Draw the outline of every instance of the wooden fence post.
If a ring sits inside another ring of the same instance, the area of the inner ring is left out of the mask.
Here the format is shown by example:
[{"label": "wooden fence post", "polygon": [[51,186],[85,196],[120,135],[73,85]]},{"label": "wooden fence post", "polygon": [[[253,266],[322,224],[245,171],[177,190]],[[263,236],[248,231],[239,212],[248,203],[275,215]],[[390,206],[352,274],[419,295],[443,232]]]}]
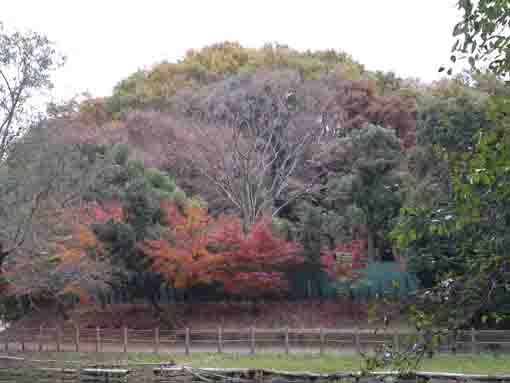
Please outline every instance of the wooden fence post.
[{"label": "wooden fence post", "polygon": [[44,327],[42,324],[39,329],[39,341],[38,350],[39,352],[43,351],[43,331]]},{"label": "wooden fence post", "polygon": [[79,352],[80,350],[80,330],[79,325],[75,325],[75,348],[76,352]]},{"label": "wooden fence post", "polygon": [[101,344],[101,337],[100,328],[98,325],[96,328],[96,352],[100,352]]},{"label": "wooden fence post", "polygon": [[356,327],[360,328],[359,327],[360,323],[360,314],[361,300],[361,296],[356,297],[358,298],[354,297],[354,307],[355,317]]},{"label": "wooden fence post", "polygon": [[190,354],[190,330],[187,326],[185,329],[185,354],[188,355]]},{"label": "wooden fence post", "polygon": [[441,353],[442,349],[442,347],[444,344],[444,338],[440,333],[437,337],[437,341],[436,350],[437,353]]},{"label": "wooden fence post", "polygon": [[250,352],[251,354],[255,354],[255,329],[252,325],[250,328]]},{"label": "wooden fence post", "polygon": [[128,349],[128,330],[127,326],[123,326],[123,352],[126,353]]},{"label": "wooden fence post", "polygon": [[322,329],[321,327],[319,331],[320,341],[320,355],[323,355],[325,350],[325,335],[323,327]]},{"label": "wooden fence post", "polygon": [[56,351],[59,352],[61,351],[61,335],[60,326],[58,325],[57,324],[55,329],[56,333]]},{"label": "wooden fence post", "polygon": [[24,352],[25,350],[25,328],[23,327],[20,329],[21,333],[21,351]]},{"label": "wooden fence post", "polygon": [[478,347],[477,348],[476,336],[476,332],[474,328],[472,328],[471,331],[471,349],[472,353],[477,353]]},{"label": "wooden fence post", "polygon": [[159,352],[159,345],[160,341],[159,332],[159,327],[156,327],[154,330],[154,352],[157,353]]},{"label": "wooden fence post", "polygon": [[400,351],[400,337],[398,331],[399,330],[395,330],[393,337],[393,346],[395,351],[398,352]]},{"label": "wooden fence post", "polygon": [[222,353],[223,348],[222,347],[222,328],[220,325],[218,328],[218,336],[217,340],[218,344],[217,345],[217,349],[218,353]]},{"label": "wooden fence post", "polygon": [[360,353],[361,350],[360,339],[359,329],[356,329],[355,332],[355,344],[356,352],[359,353]]},{"label": "wooden fence post", "polygon": [[287,326],[285,329],[284,337],[284,341],[285,353],[288,354],[290,353],[289,340],[289,329]]},{"label": "wooden fence post", "polygon": [[452,352],[455,353],[456,353],[457,349],[457,339],[456,332],[454,331],[451,332],[451,336],[452,342],[451,340],[452,348]]}]

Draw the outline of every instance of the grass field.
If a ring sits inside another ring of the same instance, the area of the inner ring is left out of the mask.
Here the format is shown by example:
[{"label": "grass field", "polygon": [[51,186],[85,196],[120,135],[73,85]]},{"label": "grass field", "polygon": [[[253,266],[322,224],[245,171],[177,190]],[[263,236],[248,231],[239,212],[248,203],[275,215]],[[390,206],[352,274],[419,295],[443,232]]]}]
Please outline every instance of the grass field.
[{"label": "grass field", "polygon": [[[233,368],[264,368],[291,371],[333,372],[346,371],[358,371],[362,364],[361,358],[356,356],[341,356],[327,355],[323,356],[301,355],[292,356],[280,355],[257,355],[253,356],[220,354],[194,354],[188,357],[181,355],[136,353],[57,353],[44,352],[40,353],[27,353],[19,356],[24,356],[30,359],[49,360],[55,360],[57,365],[69,361],[78,361],[82,364],[111,364],[134,365],[138,364],[168,362],[173,361],[177,363],[200,367]],[[443,354],[430,359],[425,359],[418,369],[424,371],[463,373],[484,373],[497,374],[510,373],[510,355],[474,354]]]}]

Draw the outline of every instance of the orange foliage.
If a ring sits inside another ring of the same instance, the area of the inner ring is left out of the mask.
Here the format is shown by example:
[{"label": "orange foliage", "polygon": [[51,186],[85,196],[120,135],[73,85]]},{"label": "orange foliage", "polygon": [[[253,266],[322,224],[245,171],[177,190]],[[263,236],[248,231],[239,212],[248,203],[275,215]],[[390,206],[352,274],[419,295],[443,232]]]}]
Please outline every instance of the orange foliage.
[{"label": "orange foliage", "polygon": [[[72,233],[55,244],[55,254],[53,258],[58,262],[55,271],[58,273],[65,273],[70,270],[74,270],[75,277],[68,281],[60,293],[73,293],[79,296],[81,304],[85,304],[90,302],[90,297],[81,283],[90,284],[90,275],[94,274],[98,271],[99,263],[104,252],[102,244],[97,239],[91,228],[91,224],[96,223],[103,223],[112,219],[117,222],[122,222],[124,219],[124,213],[120,204],[112,203],[102,206],[96,203],[92,203],[77,209],[70,209],[66,215],[67,220],[71,219],[75,222],[70,224]],[[88,250],[94,250],[96,254],[101,257],[93,259],[88,254]]]},{"label": "orange foliage", "polygon": [[70,209],[66,217],[73,220],[71,235],[56,244],[56,256],[60,261],[61,267],[67,264],[75,264],[86,256],[86,251],[91,248],[94,248],[100,252],[102,249],[101,244],[97,239],[90,226],[94,224],[104,223],[110,220],[117,222],[124,222],[124,212],[122,207],[119,203],[113,202],[108,204],[102,205],[95,203],[91,203],[77,209]]},{"label": "orange foliage", "polygon": [[66,285],[62,291],[60,292],[63,294],[73,294],[79,297],[80,304],[90,304],[91,302],[91,298],[89,293],[84,289],[79,286],[80,285],[75,283],[71,283],[67,285]]},{"label": "orange foliage", "polygon": [[174,204],[166,202],[161,205],[166,214],[166,218],[169,225],[169,234],[172,240],[152,240],[142,242],[139,246],[143,253],[150,257],[153,261],[153,270],[172,280],[177,288],[186,288],[198,283],[206,283],[210,281],[207,274],[207,265],[217,260],[214,254],[209,252],[207,248],[209,242],[208,237],[208,228],[211,220],[202,208],[188,206],[184,215],[180,213],[179,208]]},{"label": "orange foliage", "polygon": [[[119,204],[113,202],[103,207],[93,203],[80,208],[66,209],[60,217],[70,230],[68,235],[62,236],[50,244],[47,252],[43,252],[35,259],[30,253],[21,253],[10,263],[0,270],[1,277],[0,284],[0,294],[18,296],[45,293],[49,291],[58,295],[70,292],[77,294],[80,298],[80,303],[89,303],[90,299],[85,286],[97,286],[103,281],[103,277],[109,275],[109,263],[101,256],[105,253],[102,244],[97,239],[91,228],[91,223],[101,223],[109,220],[122,221],[124,217],[123,211]],[[93,249],[97,257],[89,256],[88,251]],[[8,280],[16,280],[16,284],[10,284]],[[58,292],[53,289],[58,286],[62,286]],[[48,254],[47,259],[42,255]],[[33,279],[27,284],[29,278]]]},{"label": "orange foliage", "polygon": [[304,261],[295,255],[299,249],[297,245],[276,237],[272,234],[269,221],[262,220],[256,224],[248,234],[244,234],[240,220],[234,217],[223,216],[217,219],[210,217],[204,209],[195,206],[186,208],[183,215],[175,204],[167,203],[162,205],[165,211],[169,225],[169,239],[145,241],[139,245],[139,249],[153,261],[152,269],[175,283],[176,288],[188,288],[196,284],[216,282],[222,283],[226,292],[235,294],[248,289],[283,289],[288,286],[280,270],[293,264]]},{"label": "orange foliage", "polygon": [[57,243],[56,246],[56,253],[55,258],[57,258],[59,262],[57,269],[58,270],[65,268],[66,266],[76,264],[87,256],[86,249],[101,247],[94,234],[88,226],[82,225],[76,225],[73,229],[72,235],[64,240]]}]

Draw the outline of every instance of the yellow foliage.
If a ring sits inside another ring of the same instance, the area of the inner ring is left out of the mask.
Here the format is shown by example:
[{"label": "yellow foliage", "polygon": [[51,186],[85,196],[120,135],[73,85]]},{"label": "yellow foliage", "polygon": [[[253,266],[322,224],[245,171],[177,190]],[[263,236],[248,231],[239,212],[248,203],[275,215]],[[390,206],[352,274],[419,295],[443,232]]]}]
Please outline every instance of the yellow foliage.
[{"label": "yellow foliage", "polygon": [[187,287],[187,279],[185,274],[180,272],[177,272],[175,276],[175,288],[180,289]]},{"label": "yellow foliage", "polygon": [[77,239],[79,243],[82,247],[93,247],[97,245],[97,239],[94,233],[88,227],[84,226],[80,226],[80,227],[77,233]]},{"label": "yellow foliage", "polygon": [[80,261],[84,254],[82,250],[78,248],[67,248],[63,247],[56,255],[55,257],[59,259],[60,264],[59,268],[66,265],[70,264],[74,264]]}]

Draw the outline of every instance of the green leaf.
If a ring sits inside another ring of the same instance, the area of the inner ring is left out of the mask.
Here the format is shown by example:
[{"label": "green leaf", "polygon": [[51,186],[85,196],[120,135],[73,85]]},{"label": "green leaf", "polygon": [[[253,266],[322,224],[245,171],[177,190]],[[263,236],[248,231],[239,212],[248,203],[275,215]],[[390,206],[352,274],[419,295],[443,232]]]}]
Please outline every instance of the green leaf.
[{"label": "green leaf", "polygon": [[460,22],[454,26],[453,35],[454,37],[459,35],[463,33],[464,32],[463,23],[464,22]]}]

